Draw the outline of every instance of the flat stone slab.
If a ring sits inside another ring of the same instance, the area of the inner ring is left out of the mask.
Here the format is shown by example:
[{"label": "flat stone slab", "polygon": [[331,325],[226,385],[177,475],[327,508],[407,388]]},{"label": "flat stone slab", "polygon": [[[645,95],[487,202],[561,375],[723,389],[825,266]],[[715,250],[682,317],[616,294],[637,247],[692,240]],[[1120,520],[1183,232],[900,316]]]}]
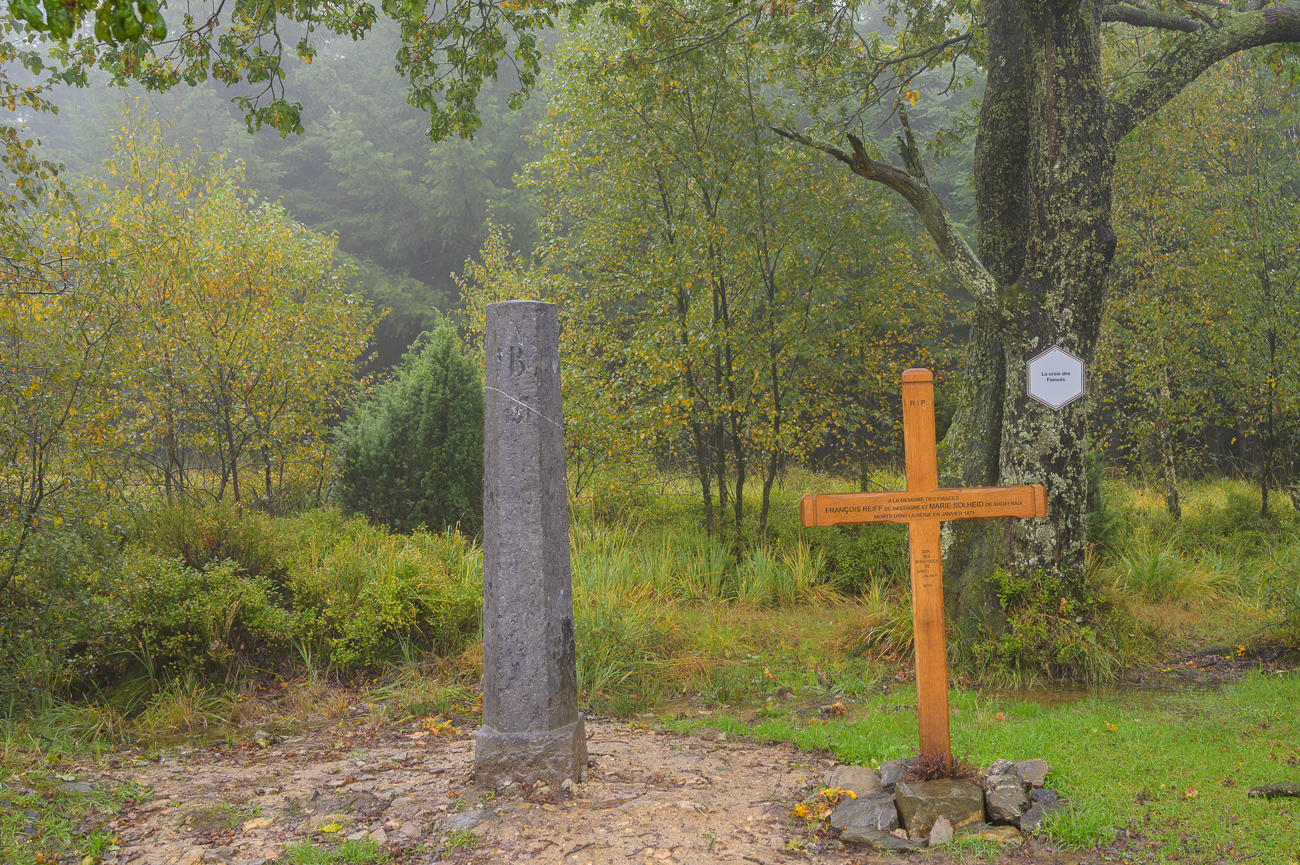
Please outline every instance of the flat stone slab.
[{"label": "flat stone slab", "polygon": [[920,849],[921,843],[897,836],[887,831],[868,828],[851,828],[843,831],[840,837],[843,842],[882,851],[902,851]]},{"label": "flat stone slab", "polygon": [[836,829],[867,828],[889,832],[900,825],[893,795],[884,792],[846,800],[840,803],[830,817],[830,824]]},{"label": "flat stone slab", "polygon": [[959,828],[954,834],[954,838],[978,840],[1010,847],[1018,847],[1024,843],[1024,838],[1016,828],[1011,826],[991,826],[981,823]]},{"label": "flat stone slab", "polygon": [[983,792],[979,786],[970,782],[947,779],[939,779],[922,782],[899,781],[895,787],[895,797],[902,826],[912,835],[926,838],[938,816],[944,816],[955,829],[983,821],[985,812]]},{"label": "flat stone slab", "polygon": [[1300,798],[1300,785],[1294,782],[1280,781],[1258,786],[1250,789],[1247,793],[1247,797],[1271,799],[1282,797],[1293,797]]}]

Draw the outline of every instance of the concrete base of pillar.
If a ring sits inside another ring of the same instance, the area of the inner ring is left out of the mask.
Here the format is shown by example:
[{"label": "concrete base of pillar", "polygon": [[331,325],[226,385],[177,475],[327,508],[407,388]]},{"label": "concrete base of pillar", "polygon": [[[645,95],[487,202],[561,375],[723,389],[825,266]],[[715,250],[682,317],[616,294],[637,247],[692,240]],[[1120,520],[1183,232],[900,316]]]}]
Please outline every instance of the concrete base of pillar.
[{"label": "concrete base of pillar", "polygon": [[587,760],[585,728],[583,718],[579,713],[578,721],[553,731],[503,733],[485,725],[475,732],[474,768],[475,786],[486,789],[500,789],[507,781],[532,784],[538,781],[557,785],[568,777],[580,783]]}]

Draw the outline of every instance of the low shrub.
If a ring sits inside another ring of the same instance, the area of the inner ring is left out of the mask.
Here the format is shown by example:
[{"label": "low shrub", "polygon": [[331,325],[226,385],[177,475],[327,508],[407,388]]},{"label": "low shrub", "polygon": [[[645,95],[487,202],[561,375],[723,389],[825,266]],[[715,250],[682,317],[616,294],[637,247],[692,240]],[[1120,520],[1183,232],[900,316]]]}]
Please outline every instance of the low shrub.
[{"label": "low shrub", "polygon": [[484,391],[481,374],[474,362],[460,354],[454,327],[444,319],[433,331],[421,335],[399,365],[394,379],[376,389],[369,401],[359,407],[340,429],[341,455],[338,500],[349,512],[362,514],[374,522],[406,533],[422,526],[437,531],[457,525],[469,533],[478,532],[482,523]]},{"label": "low shrub", "polygon": [[322,647],[329,662],[346,666],[377,664],[423,648],[445,656],[466,644],[479,628],[482,593],[482,553],[469,540],[450,530],[437,535],[420,529],[409,536],[397,535],[358,519],[339,521],[337,517],[315,516],[295,537],[286,557],[290,564],[289,582],[295,606],[304,623],[300,637],[305,644]]},{"label": "low shrub", "polygon": [[279,585],[287,574],[272,530],[277,521],[257,512],[248,510],[241,513],[228,501],[205,507],[183,506],[164,506],[140,513],[136,518],[135,538],[147,548],[158,555],[178,560],[189,568],[200,570],[211,564],[230,561],[242,576],[265,576]]},{"label": "low shrub", "polygon": [[808,534],[809,542],[823,557],[825,574],[841,591],[851,595],[860,596],[875,584],[902,585],[908,582],[907,526],[903,525],[885,524],[841,526]]},{"label": "low shrub", "polygon": [[297,628],[297,616],[287,608],[280,592],[267,576],[243,573],[234,561],[211,561],[199,568],[137,548],[127,549],[119,573],[107,591],[116,626],[112,642],[105,647],[106,654],[117,659],[119,667],[138,667],[153,681],[164,681],[181,672],[194,670],[211,675],[227,673],[245,661],[273,664],[285,648]]},{"label": "low shrub", "polygon": [[1150,649],[1147,632],[1133,622],[1121,608],[1089,586],[1084,590],[1095,594],[1083,597],[1067,588],[1060,576],[1041,572],[1014,574],[999,570],[992,577],[1002,609],[1007,614],[1008,626],[1001,634],[991,634],[972,646],[972,655],[982,675],[1026,681],[1070,679],[1097,682],[1110,680]]}]

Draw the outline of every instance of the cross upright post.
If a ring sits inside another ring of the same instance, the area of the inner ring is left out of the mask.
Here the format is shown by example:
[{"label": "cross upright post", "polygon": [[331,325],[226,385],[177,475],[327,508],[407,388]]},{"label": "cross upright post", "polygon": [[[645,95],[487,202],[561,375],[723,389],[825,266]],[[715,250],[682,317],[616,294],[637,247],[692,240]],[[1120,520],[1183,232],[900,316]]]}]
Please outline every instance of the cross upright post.
[{"label": "cross upright post", "polygon": [[935,425],[933,375],[929,369],[913,368],[902,373],[902,390],[906,491],[805,496],[799,505],[804,526],[828,526],[847,523],[906,522],[909,527],[909,553],[913,600],[914,641],[921,754],[939,756],[950,769],[952,762],[949,719],[941,539],[941,520],[1046,516],[1046,493],[1041,485],[952,489],[939,489]]},{"label": "cross upright post", "polygon": [[[914,642],[921,754],[942,754],[950,768],[951,762],[945,625],[940,543],[941,525],[938,519],[917,519],[909,522],[909,546],[913,600]],[[925,369],[909,369],[902,374],[902,394],[906,485],[909,493],[938,492],[938,478],[932,373]]]}]

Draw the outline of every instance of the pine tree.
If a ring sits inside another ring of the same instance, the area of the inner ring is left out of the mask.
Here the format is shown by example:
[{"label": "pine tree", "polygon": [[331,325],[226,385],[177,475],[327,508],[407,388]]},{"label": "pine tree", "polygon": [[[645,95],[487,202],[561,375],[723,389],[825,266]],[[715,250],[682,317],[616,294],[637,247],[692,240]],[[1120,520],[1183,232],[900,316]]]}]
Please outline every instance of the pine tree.
[{"label": "pine tree", "polygon": [[424,525],[433,531],[456,525],[465,533],[477,533],[482,521],[483,432],[483,391],[481,375],[473,363],[460,353],[453,327],[444,320],[435,330],[422,334],[404,357],[394,378],[376,390],[368,402],[362,405],[341,431],[343,462],[338,500],[345,509],[404,533]]}]

